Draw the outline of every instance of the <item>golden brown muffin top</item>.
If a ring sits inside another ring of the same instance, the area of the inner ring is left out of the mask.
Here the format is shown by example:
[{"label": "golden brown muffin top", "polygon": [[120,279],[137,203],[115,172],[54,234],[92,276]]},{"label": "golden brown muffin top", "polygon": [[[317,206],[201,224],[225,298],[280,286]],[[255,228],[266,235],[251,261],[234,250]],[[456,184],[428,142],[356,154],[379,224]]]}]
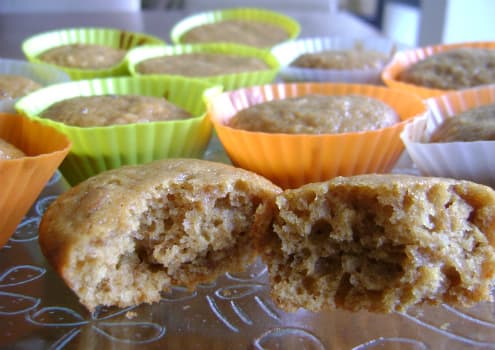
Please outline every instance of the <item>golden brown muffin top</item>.
[{"label": "golden brown muffin top", "polygon": [[5,140],[1,138],[0,139],[0,160],[4,160],[20,158],[25,156],[25,153],[21,150],[15,146]]},{"label": "golden brown muffin top", "polygon": [[466,88],[495,82],[495,50],[482,48],[472,48],[464,47],[450,50],[431,55],[419,61],[411,66],[400,74],[399,79],[403,81],[417,85],[433,88],[449,90]]},{"label": "golden brown muffin top", "polygon": [[140,123],[184,119],[192,117],[190,113],[162,98],[150,96],[128,95],[102,95],[100,96],[80,96],[60,101],[53,104],[46,109],[41,114],[42,117],[52,119],[70,125],[83,127],[116,125],[121,124]]},{"label": "golden brown muffin top", "polygon": [[50,49],[42,53],[37,58],[45,62],[65,67],[85,69],[102,69],[114,66],[121,62],[124,58],[126,51],[108,46],[93,44],[77,44],[64,45]]},{"label": "golden brown muffin top", "polygon": [[31,92],[36,90],[42,87],[40,84],[28,78],[21,76],[17,75],[5,74],[0,74],[0,100],[15,99],[26,95]]},{"label": "golden brown muffin top", "polygon": [[181,37],[181,41],[185,43],[230,42],[264,48],[273,46],[288,39],[290,34],[281,27],[273,24],[259,21],[239,20],[224,20],[214,23],[200,25],[188,31]]},{"label": "golden brown muffin top", "polygon": [[382,101],[367,96],[357,95],[325,95],[309,94],[302,96],[270,101],[251,106],[238,112],[229,122],[229,126],[235,128],[261,132],[299,134],[329,134],[373,130],[389,126],[400,121],[399,117],[393,109]]},{"label": "golden brown muffin top", "polygon": [[145,60],[137,65],[137,72],[144,74],[167,74],[197,77],[219,75],[264,70],[269,68],[267,64],[262,60],[255,57],[241,56],[229,54],[213,53],[193,53],[189,54],[172,55],[157,57]]},{"label": "golden brown muffin top", "polygon": [[430,138],[430,142],[451,142],[462,141],[467,142],[472,141],[491,140],[495,140],[495,104],[491,104],[471,109],[449,118],[445,119],[441,125],[437,128]]}]

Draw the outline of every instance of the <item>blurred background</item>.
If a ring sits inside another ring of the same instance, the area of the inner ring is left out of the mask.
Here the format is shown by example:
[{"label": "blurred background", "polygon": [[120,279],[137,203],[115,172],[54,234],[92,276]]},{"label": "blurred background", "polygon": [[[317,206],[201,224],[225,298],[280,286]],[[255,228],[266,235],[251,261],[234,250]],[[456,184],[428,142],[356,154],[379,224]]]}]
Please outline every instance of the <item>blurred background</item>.
[{"label": "blurred background", "polygon": [[142,11],[156,10],[171,11],[180,9],[191,11],[202,11],[207,9],[240,6],[246,6],[270,8],[283,8],[289,11],[305,11],[309,9],[321,11],[343,11],[350,12],[381,31],[385,35],[398,42],[411,46],[421,46],[436,43],[448,43],[465,41],[488,40],[493,40],[495,35],[495,23],[492,19],[492,15],[495,11],[495,1],[490,0],[334,0],[0,0],[0,13],[29,11],[52,12],[67,12],[84,11],[88,12],[107,11]]}]

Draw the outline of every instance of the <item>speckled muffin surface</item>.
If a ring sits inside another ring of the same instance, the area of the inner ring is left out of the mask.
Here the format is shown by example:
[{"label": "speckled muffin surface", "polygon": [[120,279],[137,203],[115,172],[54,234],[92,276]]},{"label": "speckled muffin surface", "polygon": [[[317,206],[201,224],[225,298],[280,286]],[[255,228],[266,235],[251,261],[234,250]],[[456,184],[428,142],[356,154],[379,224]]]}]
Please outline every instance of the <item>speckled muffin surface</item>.
[{"label": "speckled muffin surface", "polygon": [[20,158],[25,156],[25,153],[21,150],[15,146],[8,142],[2,138],[0,138],[0,160],[4,160]]},{"label": "speckled muffin surface", "polygon": [[361,131],[378,129],[392,125],[400,120],[396,112],[388,105],[377,99],[361,95],[326,95],[310,94],[302,96],[269,101],[254,105],[240,111],[230,119],[228,125],[234,128],[269,133],[309,134],[340,133]]},{"label": "speckled muffin surface", "polygon": [[85,69],[102,69],[114,66],[120,63],[124,58],[126,51],[124,50],[102,45],[94,44],[79,44],[62,45],[48,50],[40,54],[38,58],[44,62],[65,67]]},{"label": "speckled muffin surface", "polygon": [[193,117],[190,113],[162,98],[152,96],[130,95],[102,95],[98,96],[79,96],[60,101],[53,104],[40,113],[42,117],[51,119],[68,125],[84,127],[114,125],[183,119]]},{"label": "speckled muffin surface", "polygon": [[253,173],[224,164],[194,159],[175,159],[158,161],[138,166],[128,166],[102,173],[72,188],[60,196],[47,210],[40,225],[40,245],[45,256],[88,309],[92,310],[99,305],[115,305],[121,307],[159,301],[161,292],[169,289],[172,284],[193,288],[199,283],[214,281],[219,274],[244,270],[256,258],[252,235],[265,235],[271,222],[274,196],[282,190],[267,180]]},{"label": "speckled muffin surface", "polygon": [[260,21],[238,20],[225,20],[214,23],[200,25],[186,32],[181,38],[181,42],[186,43],[230,42],[264,48],[273,46],[288,39],[290,34],[281,27],[276,25]]},{"label": "speckled muffin surface", "polygon": [[232,55],[216,53],[193,53],[189,54],[173,55],[152,58],[144,61],[137,65],[136,70],[142,74],[167,74],[197,77],[221,75],[269,69],[269,66],[261,59],[254,57]]},{"label": "speckled muffin surface", "polygon": [[354,69],[381,69],[389,59],[389,55],[376,51],[357,49],[350,49],[348,50],[329,50],[311,53],[305,53],[297,57],[294,61],[290,63],[290,66],[302,68],[325,69],[345,70]]},{"label": "speckled muffin surface", "polygon": [[399,77],[400,80],[409,83],[426,87],[438,89],[451,90],[473,87],[486,84],[495,83],[495,50],[481,48],[465,47],[445,51],[434,54],[423,59],[412,65],[401,73]]},{"label": "speckled muffin surface", "polygon": [[452,117],[444,120],[431,136],[430,142],[452,142],[461,141],[465,142],[487,140],[495,140],[495,104],[492,104],[470,109]]},{"label": "speckled muffin surface", "polygon": [[404,310],[413,305],[425,303],[469,306],[484,300],[491,300],[492,282],[495,276],[494,222],[495,218],[495,192],[489,187],[466,181],[399,175],[380,175],[372,174],[349,177],[339,177],[326,182],[309,184],[293,190],[287,190],[277,196],[272,234],[260,237],[259,245],[263,247],[263,257],[268,266],[273,300],[281,308],[292,311],[302,308],[317,311],[339,308],[355,311],[362,310],[385,313]]},{"label": "speckled muffin surface", "polygon": [[0,74],[0,100],[4,100],[15,99],[26,95],[31,92],[36,90],[42,87],[42,85],[36,82],[31,79],[21,76],[17,75],[4,74]]}]

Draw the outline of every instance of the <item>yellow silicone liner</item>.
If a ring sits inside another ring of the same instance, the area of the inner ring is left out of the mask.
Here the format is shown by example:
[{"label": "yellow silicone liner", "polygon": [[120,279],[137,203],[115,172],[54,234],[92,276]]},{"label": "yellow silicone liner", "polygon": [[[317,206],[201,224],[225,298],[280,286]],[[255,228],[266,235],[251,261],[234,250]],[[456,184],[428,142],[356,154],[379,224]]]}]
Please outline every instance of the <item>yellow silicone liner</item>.
[{"label": "yellow silicone liner", "polygon": [[247,72],[204,77],[191,77],[202,80],[218,85],[222,85],[225,90],[232,90],[237,88],[270,83],[275,79],[279,68],[279,64],[276,58],[270,52],[252,47],[243,45],[223,43],[211,44],[197,44],[185,45],[163,46],[145,46],[132,49],[127,55],[128,68],[131,75],[136,76],[152,76],[157,78],[173,76],[169,74],[142,74],[136,71],[136,66],[143,61],[151,58],[169,55],[178,55],[192,53],[202,52],[226,54],[242,56],[255,57],[264,61],[270,68],[265,70]]},{"label": "yellow silicone liner", "polygon": [[[218,94],[222,88],[200,81],[178,77],[163,79],[120,77],[79,81],[55,85],[37,91],[21,99],[16,105],[17,110],[33,119],[54,127],[66,134],[73,143],[73,149],[59,169],[70,184],[74,185],[89,177],[106,170],[129,164],[139,164],[158,159],[184,157],[201,158],[210,138],[212,127],[205,113],[204,97],[210,94]],[[58,101],[78,96],[104,95],[107,94],[126,94],[165,97],[171,102],[189,111],[194,117],[189,119],[109,126],[85,127],[72,126],[51,120],[39,117],[40,113],[50,105]]]},{"label": "yellow silicone liner", "polygon": [[[219,138],[231,160],[234,164],[265,176],[283,188],[295,188],[307,183],[326,180],[339,175],[346,176],[365,173],[384,173],[391,170],[403,150],[403,145],[399,135],[405,124],[412,118],[426,113],[426,107],[420,98],[410,93],[372,85],[323,83],[294,83],[259,86],[227,92],[209,98],[207,104],[208,114],[213,123]],[[311,135],[307,134],[291,134],[255,132],[231,128],[227,125],[230,118],[239,110],[265,101],[305,95],[310,93],[334,95],[360,94],[376,98],[390,105],[398,114],[402,122],[389,127],[376,130],[352,133]]]},{"label": "yellow silicone liner", "polygon": [[[36,63],[45,63],[37,57],[49,49],[59,46],[78,43],[87,44],[99,44],[121,49],[128,50],[134,47],[144,45],[165,45],[164,41],[159,38],[143,33],[125,31],[111,28],[70,28],[41,33],[28,38],[22,43],[22,50],[29,61]],[[102,77],[119,76],[128,74],[125,60],[122,61],[113,67],[98,70],[88,69],[80,69],[61,66],[56,66],[66,72],[73,80],[88,79]]]},{"label": "yellow silicone liner", "polygon": [[290,17],[278,12],[257,8],[233,8],[229,9],[226,9],[203,12],[187,17],[175,24],[171,31],[170,35],[171,39],[174,44],[184,44],[181,39],[182,36],[191,29],[201,25],[209,24],[219,22],[225,20],[234,20],[232,19],[259,21],[279,26],[287,31],[290,40],[297,38],[301,30],[300,25],[297,21]]},{"label": "yellow silicone liner", "polygon": [[411,92],[417,94],[423,98],[427,98],[441,95],[450,91],[448,90],[444,90],[429,88],[404,82],[399,79],[401,73],[412,65],[434,54],[446,51],[454,48],[469,47],[495,49],[495,42],[466,42],[460,43],[428,46],[411,50],[405,50],[397,53],[389,64],[385,68],[382,73],[382,79],[386,85],[392,88]]},{"label": "yellow silicone liner", "polygon": [[0,192],[0,241],[0,249],[7,242],[42,190],[45,185],[69,151],[71,144],[67,137],[55,129],[20,115],[0,113],[0,137],[22,150],[27,155],[21,158],[6,160],[0,160],[0,181],[2,188]]}]

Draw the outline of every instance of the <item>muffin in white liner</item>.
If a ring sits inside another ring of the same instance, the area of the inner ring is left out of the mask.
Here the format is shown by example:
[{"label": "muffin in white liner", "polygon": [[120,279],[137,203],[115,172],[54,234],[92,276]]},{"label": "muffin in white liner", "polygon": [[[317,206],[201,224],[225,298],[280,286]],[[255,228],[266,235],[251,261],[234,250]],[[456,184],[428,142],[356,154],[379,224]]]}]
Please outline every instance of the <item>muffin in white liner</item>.
[{"label": "muffin in white liner", "polygon": [[495,85],[489,85],[483,87],[456,91],[426,100],[430,111],[424,116],[416,119],[405,127],[401,134],[401,138],[411,159],[423,175],[447,177],[469,180],[495,187],[495,163],[492,158],[495,153],[495,141],[445,142],[429,143],[431,136],[443,121],[467,110],[481,106],[495,103]]},{"label": "muffin in white liner", "polygon": [[[339,82],[381,84],[381,74],[382,70],[392,57],[397,50],[405,47],[388,39],[379,37],[358,38],[346,37],[319,37],[317,38],[311,38],[301,39],[283,43],[276,46],[272,49],[272,52],[281,64],[281,69],[279,75],[284,81],[320,81]],[[304,68],[289,65],[302,54],[315,53],[332,50],[339,51],[355,50],[356,49],[362,50],[363,52],[372,51],[384,54],[389,57],[379,68],[353,69],[334,69]]]},{"label": "muffin in white liner", "polygon": [[[50,65],[46,64],[29,63],[28,61],[14,59],[0,58],[0,75],[15,75],[24,77],[30,79],[43,86],[46,86],[58,83],[70,81],[69,76],[64,72]],[[15,112],[14,106],[19,98],[12,99],[0,99],[0,112]]]}]

